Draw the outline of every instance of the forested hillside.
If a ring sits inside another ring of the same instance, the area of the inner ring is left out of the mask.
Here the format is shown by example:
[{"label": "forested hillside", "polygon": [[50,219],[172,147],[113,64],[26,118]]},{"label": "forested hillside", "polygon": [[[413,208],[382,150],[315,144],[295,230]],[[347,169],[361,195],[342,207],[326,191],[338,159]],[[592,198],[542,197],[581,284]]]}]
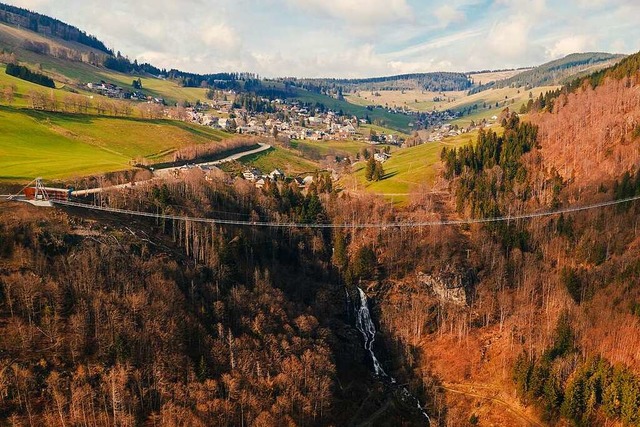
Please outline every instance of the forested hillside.
[{"label": "forested hillside", "polygon": [[[130,221],[123,217],[89,216],[79,211],[39,210],[23,205],[2,206],[0,226],[0,337],[0,418],[23,425],[145,425],[156,423],[169,426],[250,425],[345,425],[375,419],[381,425],[414,424],[416,408],[403,408],[401,396],[371,375],[358,333],[351,323],[352,307],[345,304],[345,291],[330,264],[331,234],[319,230],[269,229],[221,227],[185,222]],[[112,206],[190,215],[279,220],[315,223],[329,220],[321,199],[327,200],[331,181],[320,176],[312,192],[303,196],[297,186],[279,185],[257,190],[241,179],[230,187],[221,176],[211,182],[195,171],[186,179],[107,196],[102,200]]]},{"label": "forested hillside", "polygon": [[439,91],[456,91],[465,90],[471,87],[472,83],[468,76],[463,73],[445,72],[434,72],[430,73],[423,73],[407,74],[391,76],[356,79],[296,79],[290,80],[290,83],[299,87],[318,93],[325,93],[328,91],[336,91],[338,87],[345,92],[361,90],[422,90],[438,92]]},{"label": "forested hillside", "polygon": [[563,58],[549,62],[518,74],[510,78],[493,82],[483,82],[477,87],[471,89],[470,93],[476,93],[493,88],[514,87],[522,87],[529,88],[541,86],[547,86],[563,84],[581,74],[590,74],[597,70],[611,66],[624,57],[624,55],[620,55],[605,53],[577,53],[568,55]]},{"label": "forested hillside", "polygon": [[89,35],[74,26],[64,23],[56,19],[25,9],[6,4],[0,3],[0,22],[27,28],[35,32],[48,36],[58,37],[64,40],[75,42],[98,50],[108,54],[113,55],[113,51],[108,48],[99,40],[95,36]]},{"label": "forested hillside", "polygon": [[[457,346],[455,368],[451,369],[452,357],[432,344],[424,347],[424,356],[450,381],[466,381],[508,389],[514,384],[522,402],[533,407],[540,418],[547,425],[605,425],[616,421],[626,425],[640,425],[640,367],[638,363],[640,324],[637,308],[640,300],[637,220],[640,207],[636,201],[617,206],[541,219],[508,221],[470,229],[466,243],[468,268],[477,273],[477,280],[465,288],[472,300],[467,311],[450,304],[434,321],[440,323],[433,341]],[[466,216],[490,218],[640,196],[639,132],[635,132],[640,105],[638,101],[640,68],[635,54],[614,67],[568,87],[532,119],[532,123],[521,123],[513,113],[503,113],[504,135],[481,133],[475,146],[443,151],[444,173],[451,181],[456,210]],[[460,411],[473,411],[472,407],[462,405]],[[491,378],[508,367],[508,373]],[[429,305],[429,294],[422,297]]]},{"label": "forested hillside", "polygon": [[547,166],[555,168],[564,179],[574,181],[576,185],[591,185],[599,182],[608,183],[623,172],[637,169],[640,162],[640,91],[638,87],[640,80],[638,73],[640,55],[636,54],[627,58],[614,67],[587,78],[578,80],[557,93],[551,105],[545,106],[544,111],[534,115],[531,120],[541,127],[540,137],[541,153]]}]

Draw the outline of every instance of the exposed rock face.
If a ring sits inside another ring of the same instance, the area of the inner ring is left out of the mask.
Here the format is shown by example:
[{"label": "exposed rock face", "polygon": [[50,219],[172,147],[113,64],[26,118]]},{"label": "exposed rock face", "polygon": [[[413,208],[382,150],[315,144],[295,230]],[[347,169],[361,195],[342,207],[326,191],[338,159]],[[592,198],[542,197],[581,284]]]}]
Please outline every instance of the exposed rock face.
[{"label": "exposed rock face", "polygon": [[449,267],[438,272],[428,274],[420,272],[417,275],[419,282],[428,287],[440,301],[461,305],[466,305],[470,295],[468,291],[471,285],[471,280],[469,274],[454,270]]}]

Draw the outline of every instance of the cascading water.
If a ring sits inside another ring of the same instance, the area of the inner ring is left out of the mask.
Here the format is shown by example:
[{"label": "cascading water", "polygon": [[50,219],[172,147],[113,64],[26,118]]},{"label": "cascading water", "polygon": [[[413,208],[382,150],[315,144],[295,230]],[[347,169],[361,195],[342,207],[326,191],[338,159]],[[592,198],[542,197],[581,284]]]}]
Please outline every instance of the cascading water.
[{"label": "cascading water", "polygon": [[378,360],[373,350],[373,345],[375,338],[376,330],[369,311],[367,298],[364,292],[358,287],[358,290],[360,298],[360,306],[356,314],[356,327],[363,336],[365,349],[369,352],[372,359],[375,374],[381,376],[388,377]]},{"label": "cascading water", "polygon": [[[385,372],[382,366],[376,356],[373,350],[373,346],[375,339],[376,329],[372,319],[368,304],[367,296],[361,288],[357,287],[360,299],[358,308],[356,306],[356,327],[362,335],[364,340],[364,347],[369,353],[371,357],[375,374],[391,382],[391,384],[395,384],[396,380]],[[431,423],[428,415],[424,410],[417,399],[412,395],[406,387],[401,386],[400,393],[405,401],[413,401],[419,411],[427,421],[427,426]]]}]

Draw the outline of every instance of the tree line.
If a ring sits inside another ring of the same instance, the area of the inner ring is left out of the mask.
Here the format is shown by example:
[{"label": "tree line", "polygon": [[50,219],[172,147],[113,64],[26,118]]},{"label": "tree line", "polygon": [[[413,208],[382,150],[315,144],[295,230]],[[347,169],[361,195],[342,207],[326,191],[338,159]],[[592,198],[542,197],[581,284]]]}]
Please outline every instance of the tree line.
[{"label": "tree line", "polygon": [[76,42],[103,52],[112,55],[114,53],[109,49],[99,40],[95,36],[89,35],[75,27],[53,18],[22,8],[6,4],[0,4],[0,21],[15,25],[24,26],[35,32],[46,34],[50,34],[65,40]]},{"label": "tree line", "polygon": [[553,345],[544,351],[540,357],[531,358],[524,353],[517,358],[513,370],[513,378],[520,396],[527,401],[536,404],[543,412],[543,419],[548,422],[558,420],[560,416],[570,421],[577,426],[588,426],[601,424],[603,418],[613,421],[618,421],[630,426],[640,425],[640,378],[623,365],[613,365],[602,357],[591,357],[573,362],[579,350],[574,344],[574,334],[570,324],[569,315],[565,312],[560,317],[555,331]]},{"label": "tree line", "polygon": [[5,70],[6,74],[46,87],[55,88],[55,82],[49,77],[43,74],[37,72],[31,71],[28,67],[12,63],[8,63]]},{"label": "tree line", "polygon": [[[527,172],[525,167],[520,161],[520,157],[535,148],[538,130],[537,126],[521,121],[516,113],[507,113],[502,122],[504,134],[500,136],[494,131],[481,129],[475,145],[468,145],[457,149],[444,147],[441,153],[441,158],[444,163],[444,176],[448,179],[460,178],[455,191],[460,210],[465,203],[469,203],[473,214],[480,217],[495,216],[499,211],[498,201],[504,193],[509,192],[516,183],[525,183]],[[499,177],[492,170],[497,167],[501,172]]]},{"label": "tree line", "polygon": [[160,69],[148,63],[139,64],[136,58],[132,63],[128,57],[124,56],[118,51],[116,55],[112,55],[105,58],[102,65],[109,69],[123,73],[147,73],[156,76],[167,74],[165,69]]},{"label": "tree line", "polygon": [[574,75],[591,67],[595,64],[602,63],[613,60],[620,57],[619,55],[614,55],[606,53],[579,53],[569,55],[565,57],[539,66],[532,69],[523,71],[514,76],[504,80],[488,82],[480,85],[470,90],[468,94],[473,94],[494,88],[517,87],[523,87],[526,89],[542,86],[547,86],[564,83]]},{"label": "tree line", "polygon": [[356,79],[338,79],[334,78],[316,79],[287,79],[290,83],[294,85],[316,93],[342,93],[342,91],[371,89],[376,88],[377,90],[392,89],[398,90],[398,85],[404,88],[411,89],[418,87],[427,91],[455,91],[468,89],[472,86],[472,82],[467,75],[463,73],[447,72],[434,72],[430,73],[418,73],[379,77]]}]

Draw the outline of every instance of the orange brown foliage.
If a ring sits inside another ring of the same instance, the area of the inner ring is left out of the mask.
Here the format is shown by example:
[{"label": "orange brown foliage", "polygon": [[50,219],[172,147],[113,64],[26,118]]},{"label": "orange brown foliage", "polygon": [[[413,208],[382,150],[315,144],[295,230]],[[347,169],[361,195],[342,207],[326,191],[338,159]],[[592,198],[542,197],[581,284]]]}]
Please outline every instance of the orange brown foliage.
[{"label": "orange brown foliage", "polygon": [[624,171],[636,168],[640,162],[640,139],[637,134],[637,130],[640,125],[640,74],[618,80],[609,79],[603,84],[593,89],[586,83],[574,93],[560,95],[554,105],[553,112],[534,114],[530,120],[539,126],[539,142],[541,146],[540,152],[544,159],[543,165],[549,169],[555,168],[565,180],[572,179],[581,187],[611,179]]}]

